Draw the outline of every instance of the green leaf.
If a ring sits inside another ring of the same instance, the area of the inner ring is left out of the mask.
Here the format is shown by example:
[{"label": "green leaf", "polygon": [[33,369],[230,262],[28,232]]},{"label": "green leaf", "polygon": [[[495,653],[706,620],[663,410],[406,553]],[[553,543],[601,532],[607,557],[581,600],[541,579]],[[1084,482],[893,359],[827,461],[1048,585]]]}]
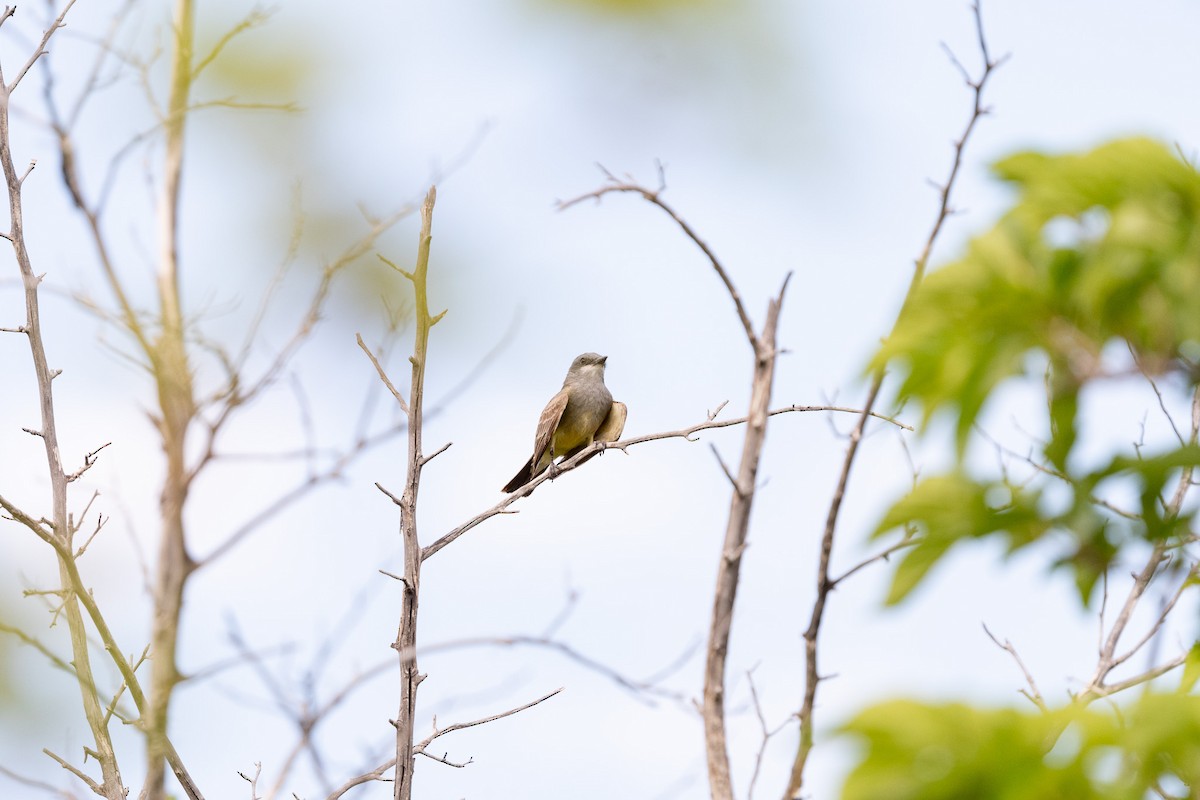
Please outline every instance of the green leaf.
[{"label": "green leaf", "polygon": [[918,532],[917,543],[907,550],[897,566],[886,602],[891,605],[900,602],[916,587],[934,565],[960,540],[978,538],[997,533],[1006,536],[1009,552],[1014,551],[1039,539],[1053,525],[1038,510],[1039,494],[1002,482],[978,482],[962,472],[926,478],[888,511],[873,533],[876,538],[900,526],[914,526]]},{"label": "green leaf", "polygon": [[1180,782],[1189,787],[1200,786],[1200,697],[1170,693],[1150,693],[1120,708],[1068,706],[1050,711],[980,708],[961,703],[929,704],[906,700],[887,701],[862,711],[842,728],[841,732],[863,743],[862,759],[846,779],[841,796],[844,800],[1050,800],[1135,800],[1158,795],[1154,790]]},{"label": "green leaf", "polygon": [[1103,374],[1100,355],[1113,340],[1126,341],[1150,372],[1178,369],[1177,355],[1200,345],[1200,175],[1161,144],[1142,138],[1115,141],[1087,153],[1054,156],[1024,152],[997,163],[995,173],[1017,187],[1018,201],[992,229],[972,240],[964,257],[930,274],[909,302],[870,367],[895,366],[904,376],[898,394],[920,401],[925,424],[938,412],[953,417],[959,456],[963,457],[970,432],[1000,384],[1016,376],[1042,377],[1028,373],[1029,364],[1051,363],[1047,457],[1064,470],[1076,440],[1075,415],[1080,391]]},{"label": "green leaf", "polygon": [[1192,645],[1188,653],[1184,666],[1179,688],[1179,693],[1186,694],[1192,692],[1200,678],[1200,640]]},{"label": "green leaf", "polygon": [[862,762],[852,771],[843,787],[842,800],[965,800],[1032,800],[1070,798],[1078,800],[1094,796],[1085,768],[1076,762],[1052,766],[1046,764],[1046,753],[1067,722],[1067,714],[1029,714],[1010,709],[981,709],[958,703],[931,705],[905,700],[886,702],[863,711],[842,729],[866,742],[866,752]]},{"label": "green leaf", "polygon": [[1116,478],[1132,478],[1137,483],[1141,518],[1145,528],[1145,537],[1152,541],[1165,539],[1190,522],[1193,514],[1171,515],[1163,505],[1164,498],[1168,503],[1172,499],[1164,496],[1169,483],[1175,484],[1183,470],[1193,470],[1200,466],[1200,446],[1188,444],[1155,456],[1143,457],[1116,456],[1106,466],[1079,479],[1080,483],[1091,491],[1102,482]]}]

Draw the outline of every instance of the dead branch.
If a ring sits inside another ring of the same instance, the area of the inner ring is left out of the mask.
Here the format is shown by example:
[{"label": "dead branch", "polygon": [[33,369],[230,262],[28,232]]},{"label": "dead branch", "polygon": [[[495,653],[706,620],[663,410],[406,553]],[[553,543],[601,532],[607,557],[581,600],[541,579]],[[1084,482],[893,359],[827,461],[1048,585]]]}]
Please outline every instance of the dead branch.
[{"label": "dead branch", "polygon": [[390,780],[383,776],[397,764],[394,756],[372,771],[364,773],[349,780],[329,795],[325,800],[338,800],[355,787],[369,782]]},{"label": "dead branch", "polygon": [[356,334],[356,340],[358,345],[368,357],[376,371],[380,379],[385,385],[396,401],[401,410],[406,414],[409,410],[407,404],[384,370],[375,354],[371,351],[363,340],[361,334]]},{"label": "dead branch", "polygon": [[992,642],[1011,656],[1021,671],[1028,686],[1028,690],[1022,688],[1021,693],[1037,706],[1041,711],[1046,711],[1047,707],[1033,677],[1018,654],[1014,645],[1007,638],[1003,643],[988,629],[987,624],[983,624],[983,629]]},{"label": "dead branch", "polygon": [[[828,512],[820,548],[816,595],[808,627],[804,633],[806,649],[805,692],[800,711],[800,741],[784,797],[788,800],[798,800],[802,794],[805,767],[814,743],[814,711],[818,686],[821,679],[818,669],[818,639],[828,597],[835,584],[830,575],[830,561],[840,512],[859,447],[865,431],[869,413],[874,409],[886,373],[882,366],[874,374],[861,417],[852,432]],[[960,173],[966,146],[980,119],[989,112],[983,103],[985,88],[992,74],[1006,58],[993,59],[989,54],[980,7],[977,1],[972,7],[976,26],[977,40],[983,63],[979,79],[972,79],[959,62],[954,60],[973,96],[972,110],[962,134],[954,144],[952,164],[946,180],[939,188],[939,201],[935,219],[922,251],[915,263],[911,281],[896,320],[904,314],[923,278],[935,245],[952,210],[951,197]]]},{"label": "dead branch", "polygon": [[58,763],[64,769],[70,772],[78,778],[96,794],[102,797],[109,797],[108,793],[88,775],[79,769],[48,749],[43,748],[43,752]]},{"label": "dead branch", "polygon": [[79,585],[70,579],[74,570],[73,537],[67,505],[69,477],[63,466],[58,438],[52,384],[59,371],[49,368],[42,331],[38,290],[42,278],[35,274],[24,236],[22,185],[28,173],[18,176],[13,160],[10,125],[11,95],[25,75],[45,52],[45,48],[53,33],[60,28],[74,0],[68,0],[60,14],[45,32],[34,52],[12,82],[7,84],[0,72],[0,167],[3,171],[8,196],[9,216],[8,240],[12,247],[24,288],[26,319],[21,326],[29,343],[37,387],[41,420],[39,435],[43,443],[47,461],[47,475],[51,487],[52,521],[48,529],[1,500],[6,510],[56,550],[64,593],[63,605],[71,640],[72,658],[87,722],[95,744],[94,754],[101,768],[102,786],[54,755],[61,765],[75,774],[98,794],[111,800],[122,800],[126,793],[120,774],[105,715],[95,686],[85,624],[79,605]]},{"label": "dead branch", "polygon": [[747,800],[753,800],[754,792],[769,741],[791,723],[795,717],[790,717],[779,725],[772,729],[768,727],[753,680],[753,670],[749,670],[746,674],[750,695],[755,713],[760,729],[760,745],[756,755],[755,764],[747,791]]},{"label": "dead branch", "polygon": [[415,649],[422,554],[417,532],[416,517],[417,500],[423,463],[422,445],[424,382],[430,329],[442,315],[435,317],[428,311],[427,280],[431,239],[432,212],[436,198],[436,189],[431,187],[421,208],[421,227],[416,265],[412,273],[406,275],[413,285],[416,319],[409,402],[406,410],[408,419],[408,454],[406,480],[400,506],[400,528],[403,541],[404,569],[400,617],[394,647],[399,657],[400,677],[400,698],[398,715],[395,724],[396,757],[395,800],[411,800],[414,762],[415,712],[417,689],[424,676],[418,671]]},{"label": "dead branch", "polygon": [[790,274],[776,297],[770,301],[761,334],[751,340],[755,353],[755,365],[751,391],[750,409],[739,467],[734,487],[721,557],[718,566],[705,668],[703,711],[710,792],[715,800],[732,800],[733,792],[726,736],[725,707],[725,670],[731,632],[734,603],[740,575],[741,560],[749,530],[749,520],[757,483],[757,470],[765,440],[771,390],[777,361],[776,336],[779,315]]},{"label": "dead branch", "polygon": [[[675,438],[682,438],[688,441],[695,441],[694,434],[707,430],[717,429],[745,424],[750,418],[746,417],[717,421],[713,419],[715,411],[706,421],[678,430],[647,434],[609,443],[595,443],[571,458],[557,465],[553,475],[546,471],[490,508],[469,519],[422,549],[422,560],[428,559],[460,536],[492,517],[511,512],[507,510],[515,501],[530,494],[538,486],[576,468],[601,450],[614,449],[626,452],[628,447],[653,441]],[[794,405],[768,411],[767,416],[796,412],[830,411],[863,414],[861,410],[836,406]],[[913,428],[896,419],[882,415],[871,414],[907,431]]]},{"label": "dead branch", "polygon": [[54,786],[48,783],[32,779],[19,774],[0,765],[0,773],[12,780],[16,782],[34,789],[62,798],[62,800],[78,800],[78,796],[71,792]]},{"label": "dead branch", "polygon": [[663,201],[661,195],[666,189],[664,168],[660,162],[658,166],[659,186],[653,190],[631,181],[621,181],[601,167],[608,180],[607,184],[599,189],[557,204],[558,210],[565,210],[590,198],[598,202],[608,193],[631,193],[640,195],[647,201],[664,211],[676,224],[688,238],[692,240],[708,259],[711,265],[724,285],[734,304],[737,315],[752,348],[757,349],[756,336],[752,323],[745,309],[740,295],[731,280],[728,273],[709,247],[677,212]]},{"label": "dead branch", "polygon": [[685,694],[659,686],[659,682],[690,656],[690,652],[652,677],[642,680],[631,678],[616,669],[588,656],[566,643],[547,636],[514,635],[510,636],[467,638],[420,647],[419,652],[422,656],[465,647],[505,647],[528,646],[550,650],[558,653],[588,670],[604,677],[629,692],[640,701],[654,706],[653,701],[646,701],[646,697],[660,698],[682,704],[685,700]]},{"label": "dead branch", "polygon": [[521,712],[541,703],[562,692],[564,687],[560,687],[534,700],[520,706],[486,717],[463,723],[455,723],[443,728],[438,728],[434,719],[433,731],[430,735],[413,746],[415,754],[430,755],[424,751],[436,739],[451,732],[489,723]]}]

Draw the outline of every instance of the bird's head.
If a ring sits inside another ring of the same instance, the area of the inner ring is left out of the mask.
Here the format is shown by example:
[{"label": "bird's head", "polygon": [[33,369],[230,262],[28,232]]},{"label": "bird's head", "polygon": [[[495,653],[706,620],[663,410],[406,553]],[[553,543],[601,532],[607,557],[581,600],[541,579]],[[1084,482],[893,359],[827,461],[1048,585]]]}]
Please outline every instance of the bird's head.
[{"label": "bird's head", "polygon": [[569,370],[569,375],[584,375],[597,373],[603,377],[607,356],[603,356],[593,352],[589,352],[578,356],[573,361]]}]

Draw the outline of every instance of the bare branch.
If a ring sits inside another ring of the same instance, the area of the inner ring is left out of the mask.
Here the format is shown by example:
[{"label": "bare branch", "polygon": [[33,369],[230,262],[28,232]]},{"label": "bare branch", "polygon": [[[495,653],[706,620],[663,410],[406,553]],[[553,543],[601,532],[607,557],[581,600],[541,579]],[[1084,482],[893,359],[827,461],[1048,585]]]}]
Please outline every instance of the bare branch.
[{"label": "bare branch", "polygon": [[714,444],[710,443],[710,448],[722,471],[732,487],[736,491],[738,487],[736,479],[725,462]]},{"label": "bare branch", "polygon": [[193,80],[199,76],[204,70],[214,62],[229,43],[240,35],[267,22],[273,12],[255,8],[233,27],[220,37],[209,53],[194,66],[192,76]]},{"label": "bare branch", "polygon": [[752,349],[758,350],[757,338],[751,321],[745,309],[740,295],[734,286],[726,270],[709,247],[687,223],[668,205],[662,200],[661,195],[665,189],[664,171],[660,163],[658,167],[660,182],[658,188],[652,190],[634,182],[624,182],[617,179],[605,170],[609,183],[599,189],[566,201],[561,201],[556,205],[560,211],[589,199],[599,201],[608,193],[632,193],[641,195],[644,199],[663,210],[674,221],[687,237],[695,243],[707,258],[724,285],[734,304],[736,312]]},{"label": "bare branch", "polygon": [[838,584],[847,579],[859,571],[879,561],[887,561],[891,555],[905,548],[918,544],[918,541],[910,530],[901,540],[862,560],[838,576],[830,578],[830,588],[836,588]]},{"label": "bare branch", "polygon": [[70,772],[82,781],[96,794],[102,797],[108,796],[101,786],[85,773],[48,749],[43,748],[43,753],[58,762],[62,768]]},{"label": "bare branch", "polygon": [[791,717],[773,729],[768,728],[766,721],[753,680],[753,670],[748,670],[746,675],[754,711],[760,727],[761,741],[756,756],[755,764],[747,792],[747,800],[753,800],[754,791],[761,769],[767,746],[770,740],[790,724],[795,717]]},{"label": "bare branch", "polygon": [[262,767],[261,762],[255,762],[255,773],[253,778],[247,776],[244,772],[238,771],[239,776],[250,784],[251,794],[251,800],[261,800],[257,790],[257,786],[258,780],[261,775],[261,771]]},{"label": "bare branch", "polygon": [[504,647],[527,646],[542,648],[556,652],[587,669],[605,677],[629,692],[637,699],[649,705],[654,705],[653,701],[647,700],[647,696],[683,702],[684,694],[658,686],[661,676],[675,669],[690,653],[652,678],[644,680],[630,678],[619,671],[584,654],[564,642],[544,636],[515,635],[503,637],[487,637],[463,639],[421,647],[419,651],[423,656],[461,647],[482,646]]},{"label": "bare branch", "polygon": [[421,755],[443,764],[456,768],[464,768],[473,763],[473,757],[464,762],[453,762],[448,759],[447,754],[440,756],[423,751],[417,751],[416,755]]},{"label": "bare branch", "polygon": [[329,795],[325,800],[338,800],[352,789],[360,785],[371,782],[388,780],[383,777],[387,772],[395,767],[397,758],[393,757],[375,769],[351,779]]},{"label": "bare branch", "polygon": [[14,781],[26,786],[54,795],[65,800],[77,800],[77,796],[69,791],[61,789],[50,784],[23,776],[0,765],[0,773]]},{"label": "bare branch", "polygon": [[[814,743],[814,724],[813,717],[820,676],[817,661],[819,635],[828,596],[834,585],[830,575],[830,561],[841,508],[868,418],[879,396],[886,371],[882,367],[874,373],[864,406],[865,411],[852,432],[830,505],[821,542],[818,570],[816,596],[808,626],[804,634],[806,649],[806,679],[805,694],[799,714],[800,724],[800,741],[785,794],[786,800],[797,800],[802,796],[805,766]],[[965,149],[979,121],[988,111],[983,104],[985,88],[992,74],[1005,58],[993,61],[988,50],[980,7],[977,1],[972,7],[983,66],[978,80],[965,79],[973,95],[972,110],[962,134],[954,144],[952,164],[945,182],[940,186],[938,206],[934,221],[921,253],[916,260],[908,289],[897,317],[897,322],[910,304],[923,278],[930,258],[946,221],[952,213],[951,196],[960,174]]]},{"label": "bare branch", "polygon": [[412,746],[415,754],[430,755],[424,751],[437,738],[451,732],[489,723],[521,712],[539,704],[563,691],[563,686],[534,700],[520,706],[493,715],[468,722],[452,724],[444,728],[438,729],[435,723],[433,732],[424,739]]},{"label": "bare branch", "polygon": [[346,467],[362,454],[375,448],[403,432],[404,424],[398,424],[369,437],[358,439],[345,451],[326,470],[309,475],[271,501],[231,533],[226,536],[222,543],[205,556],[197,559],[193,568],[193,572],[203,568],[222,557],[257,530],[267,521],[287,509],[317,487],[338,479],[344,474]]},{"label": "bare branch", "polygon": [[[36,62],[47,53],[46,46],[53,35],[57,30],[65,26],[64,19],[74,4],[76,0],[68,0],[59,15],[45,31],[36,49],[11,83],[4,87],[5,94],[11,94]],[[11,17],[11,11],[5,15]],[[15,5],[11,10],[15,11]]]},{"label": "bare branch", "polygon": [[776,297],[770,300],[761,335],[750,337],[755,354],[749,411],[740,462],[734,484],[723,544],[718,564],[705,663],[702,716],[704,721],[706,754],[710,791],[714,800],[733,800],[733,791],[727,743],[725,701],[725,674],[736,594],[740,577],[741,559],[749,532],[749,522],[756,489],[758,467],[766,436],[770,398],[777,363],[776,334],[779,315],[790,276],[790,272]]},{"label": "bare branch", "polygon": [[417,532],[417,500],[423,464],[422,435],[424,416],[424,387],[430,330],[434,322],[429,310],[427,288],[433,210],[436,199],[436,187],[431,186],[421,207],[421,227],[415,268],[408,277],[413,285],[416,326],[411,364],[410,403],[407,409],[408,423],[408,451],[405,488],[400,500],[400,529],[403,542],[404,576],[397,633],[393,645],[399,656],[400,678],[400,700],[395,724],[396,776],[393,795],[396,800],[411,800],[414,764],[413,751],[417,689],[424,676],[418,670],[415,652],[422,553]]},{"label": "bare branch", "polygon": [[1112,661],[1112,667],[1119,666],[1130,659],[1155,638],[1166,622],[1167,618],[1187,588],[1195,585],[1195,581],[1200,574],[1200,563],[1196,563],[1188,570],[1171,596],[1163,605],[1154,622],[1140,639],[1125,652],[1119,655],[1114,654]]},{"label": "bare branch", "polygon": [[431,461],[439,455],[443,453],[451,447],[453,443],[452,442],[448,442],[432,453],[421,458],[421,465],[423,466]]},{"label": "bare branch", "polygon": [[[462,535],[492,517],[509,512],[508,507],[517,500],[528,495],[543,482],[554,479],[574,469],[603,449],[616,449],[625,452],[628,447],[647,442],[673,438],[681,438],[694,442],[693,435],[699,432],[745,424],[749,417],[717,421],[712,419],[713,413],[708,420],[679,430],[647,434],[610,443],[596,443],[557,465],[553,475],[548,469],[519,490],[507,496],[496,504],[453,529],[422,549],[422,560],[429,558]],[[768,411],[767,416],[796,412],[830,411],[863,414],[858,410],[836,406],[793,405]],[[910,426],[889,417],[871,414],[908,431]]]},{"label": "bare branch", "polygon": [[1028,670],[1011,642],[1006,639],[1002,644],[998,639],[988,628],[984,623],[983,628],[988,637],[1001,649],[1007,652],[1014,660],[1022,672],[1028,685],[1028,690],[1022,689],[1021,692],[1042,711],[1046,711],[1047,707],[1032,675]]},{"label": "bare branch", "polygon": [[96,464],[96,457],[98,453],[113,443],[109,442],[85,455],[83,466],[78,470],[66,476],[68,482],[73,482],[77,480],[93,466]]},{"label": "bare branch", "polygon": [[374,354],[367,346],[362,338],[361,334],[356,334],[356,340],[359,346],[370,360],[376,371],[380,379],[388,389],[404,413],[407,414],[409,410],[408,406],[403,397],[393,384],[383,368]]},{"label": "bare branch", "polygon": [[1095,699],[1111,696],[1126,690],[1149,682],[1183,665],[1187,659],[1189,653],[1185,651],[1179,654],[1174,658],[1142,673],[1127,679],[1110,684],[1087,687],[1084,692],[1076,697],[1077,702],[1089,702]]}]

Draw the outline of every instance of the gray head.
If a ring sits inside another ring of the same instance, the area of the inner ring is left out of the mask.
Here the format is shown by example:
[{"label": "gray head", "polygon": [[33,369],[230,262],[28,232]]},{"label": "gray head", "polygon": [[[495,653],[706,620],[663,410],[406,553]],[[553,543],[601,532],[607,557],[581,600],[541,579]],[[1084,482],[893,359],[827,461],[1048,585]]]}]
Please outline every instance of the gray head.
[{"label": "gray head", "polygon": [[590,375],[598,375],[602,380],[607,357],[590,351],[575,358],[570,367],[567,375],[568,379]]}]

